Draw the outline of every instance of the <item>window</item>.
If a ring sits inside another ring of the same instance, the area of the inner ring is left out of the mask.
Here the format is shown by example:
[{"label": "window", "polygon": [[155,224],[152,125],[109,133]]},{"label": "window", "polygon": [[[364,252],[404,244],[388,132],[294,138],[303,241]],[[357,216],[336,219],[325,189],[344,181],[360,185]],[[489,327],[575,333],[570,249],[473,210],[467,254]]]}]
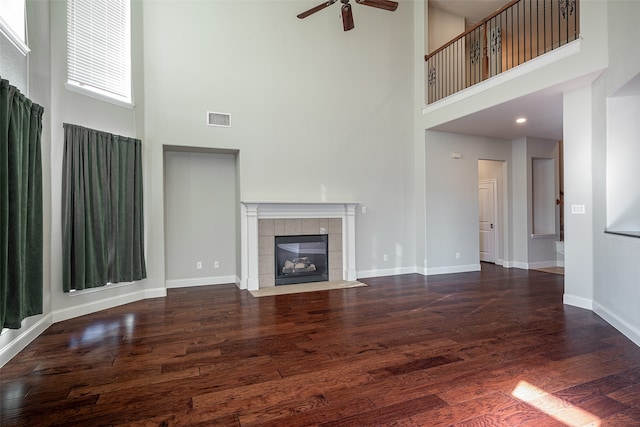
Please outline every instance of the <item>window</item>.
[{"label": "window", "polygon": [[0,33],[5,35],[24,55],[29,52],[26,41],[25,0],[0,0]]},{"label": "window", "polygon": [[109,101],[130,106],[132,102],[131,93],[130,0],[67,0],[67,17],[68,89]]}]

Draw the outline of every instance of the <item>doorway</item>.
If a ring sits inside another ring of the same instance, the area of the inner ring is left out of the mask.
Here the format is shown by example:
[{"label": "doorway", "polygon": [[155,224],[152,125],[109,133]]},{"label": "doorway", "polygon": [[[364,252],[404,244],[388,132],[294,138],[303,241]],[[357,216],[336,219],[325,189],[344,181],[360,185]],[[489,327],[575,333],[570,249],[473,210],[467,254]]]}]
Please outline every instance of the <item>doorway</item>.
[{"label": "doorway", "polygon": [[505,248],[502,244],[503,233],[505,221],[503,192],[505,187],[506,165],[505,161],[489,160],[478,160],[478,207],[479,211],[478,226],[479,250],[479,261],[504,265],[504,259],[503,252]]},{"label": "doorway", "polygon": [[497,200],[497,182],[494,178],[489,180],[480,180],[478,189],[479,195],[479,238],[480,262],[486,262],[495,263],[497,251],[496,246]]}]

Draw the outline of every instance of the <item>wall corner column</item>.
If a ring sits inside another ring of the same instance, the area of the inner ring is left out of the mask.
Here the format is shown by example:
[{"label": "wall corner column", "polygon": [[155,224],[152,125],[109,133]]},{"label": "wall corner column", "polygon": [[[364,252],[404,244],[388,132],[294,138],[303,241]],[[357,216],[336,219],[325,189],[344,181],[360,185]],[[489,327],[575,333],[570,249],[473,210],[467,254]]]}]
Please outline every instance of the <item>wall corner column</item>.
[{"label": "wall corner column", "polygon": [[345,204],[345,212],[343,236],[343,247],[345,250],[343,251],[344,261],[344,280],[352,281],[357,279],[356,268],[355,245],[355,213],[357,204]]},{"label": "wall corner column", "polygon": [[259,262],[258,258],[259,254],[258,247],[258,203],[247,203],[243,204],[245,212],[244,216],[245,220],[243,231],[246,230],[243,240],[246,242],[246,251],[243,251],[243,266],[243,271],[246,271],[246,278],[242,281],[241,288],[246,289],[250,291],[259,289]]}]

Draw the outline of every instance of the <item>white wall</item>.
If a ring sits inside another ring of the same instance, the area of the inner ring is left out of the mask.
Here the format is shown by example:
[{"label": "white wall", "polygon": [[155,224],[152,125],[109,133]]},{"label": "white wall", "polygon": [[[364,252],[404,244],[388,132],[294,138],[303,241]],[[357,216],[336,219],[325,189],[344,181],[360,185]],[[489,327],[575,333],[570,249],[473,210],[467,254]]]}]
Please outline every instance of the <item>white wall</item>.
[{"label": "white wall", "polygon": [[528,268],[535,268],[552,267],[557,265],[557,258],[555,241],[559,239],[559,230],[556,228],[560,221],[556,218],[559,216],[559,209],[555,207],[552,214],[551,225],[553,232],[548,235],[534,235],[533,222],[534,207],[533,184],[533,171],[532,166],[533,158],[551,159],[554,163],[553,168],[548,179],[553,183],[553,194],[546,195],[552,199],[547,201],[552,204],[559,196],[559,171],[558,164],[559,158],[558,141],[547,140],[535,138],[526,138],[527,146],[527,190],[528,194],[527,203],[528,208],[527,217],[528,219],[527,228],[528,255],[527,260]]},{"label": "white wall", "polygon": [[410,201],[407,207],[407,211],[412,210],[414,214],[410,221],[414,224],[415,234],[413,238],[415,249],[416,272],[426,275],[426,180],[424,163],[425,155],[424,129],[421,125],[421,110],[424,105],[426,80],[426,63],[424,59],[428,38],[426,27],[428,20],[428,8],[424,1],[414,1],[414,8],[414,87],[414,121],[413,150],[407,154],[412,160],[412,164],[411,173],[412,179],[408,181],[412,184]]},{"label": "white wall", "polygon": [[631,96],[624,93],[613,97],[609,97],[607,101],[607,149],[606,156],[607,228],[611,230],[622,231],[640,231],[640,192],[630,191],[634,183],[640,182],[640,168],[638,168],[638,159],[640,159],[640,144],[638,144],[638,135],[640,135],[640,96]]},{"label": "white wall", "polygon": [[[593,126],[592,87],[585,87],[565,93],[563,110],[564,134],[564,147],[565,227],[565,303],[591,309],[593,297],[593,271],[594,265],[593,216],[596,205],[593,199]],[[585,206],[585,214],[571,214],[572,205]]]},{"label": "white wall", "polygon": [[[533,225],[532,162],[532,158],[544,158],[553,159],[557,165],[559,156],[557,141],[553,141],[528,137],[524,137],[512,141],[512,199],[511,212],[512,232],[511,239],[513,247],[513,260],[506,266],[528,269],[555,266],[557,261],[555,242],[558,233],[548,236],[533,236]],[[556,191],[559,191],[559,172],[557,166],[549,178],[555,182]],[[559,215],[558,210],[555,215]]]},{"label": "white wall", "polygon": [[438,8],[428,6],[428,50],[426,53],[432,52],[461,34],[465,31],[465,18],[447,12]]},{"label": "white wall", "polygon": [[[637,25],[637,18],[640,14],[640,2],[626,0],[608,2],[607,17],[609,33],[609,67],[604,75],[593,84],[591,116],[593,134],[591,168],[593,172],[593,221],[589,230],[593,236],[594,265],[593,270],[593,307],[596,312],[633,340],[636,344],[640,345],[640,266],[640,239],[609,235],[602,232],[607,227],[606,210],[607,203],[606,190],[606,183],[608,176],[606,157],[608,143],[606,99],[615,93],[632,78],[640,72],[640,56],[630,55],[640,34],[640,30]],[[639,191],[636,185],[629,185],[630,198],[636,198]]]},{"label": "white wall", "polygon": [[529,230],[529,208],[528,173],[527,138],[520,138],[512,142],[512,178],[511,183],[512,195],[511,202],[512,234],[510,237],[513,243],[513,257],[508,266],[513,267],[527,269],[529,256],[528,236]]},{"label": "white wall", "polygon": [[[476,270],[480,268],[478,248],[478,178],[499,176],[500,233],[501,237],[497,263],[509,267],[529,269],[556,265],[555,236],[532,237],[532,186],[531,165],[533,156],[558,159],[557,142],[532,138],[523,138],[512,141],[428,131],[426,135],[426,192],[427,216],[426,223],[427,233],[427,274],[434,274]],[[502,162],[489,171],[480,167],[485,163],[478,160],[496,160]],[[454,159],[450,156],[454,152],[462,153],[462,159]],[[557,169],[550,178],[558,182]]]},{"label": "white wall", "polygon": [[[354,4],[355,31],[343,32],[337,5],[300,21],[295,15],[317,4],[312,1],[297,2],[285,1],[175,1],[161,2],[144,2],[146,140],[152,152],[148,169],[151,174],[151,208],[154,212],[163,207],[163,193],[158,186],[163,180],[162,147],[167,145],[230,149],[237,150],[241,200],[294,201],[359,201],[368,211],[356,217],[357,252],[356,267],[363,274],[415,270],[415,241],[413,213],[402,208],[412,196],[413,97],[414,93],[413,2],[402,2],[394,13]],[[153,275],[163,275],[163,219],[156,214],[149,224],[154,253],[149,255]],[[205,125],[205,111],[231,113],[232,128],[212,128]],[[182,30],[167,32],[167,22]]]},{"label": "white wall", "polygon": [[[236,156],[232,154],[200,152],[165,151],[165,261],[167,287],[176,287],[228,283],[236,283],[236,247],[238,243],[237,231],[238,206],[236,188]],[[201,262],[201,268],[197,269],[197,262]]]},{"label": "white wall", "polygon": [[[479,256],[478,211],[478,159],[511,162],[511,141],[504,140],[431,131],[425,131],[426,220],[427,274],[436,274],[478,270],[480,266]],[[451,158],[451,152],[458,152],[462,155],[460,159]],[[509,229],[508,218],[504,222],[503,226]],[[504,256],[510,259],[511,255],[507,252]],[[508,175],[512,172],[508,166]],[[458,252],[460,257],[456,258]]]},{"label": "white wall", "polygon": [[28,96],[27,58],[10,40],[0,33],[0,76],[4,79],[9,81],[13,87],[19,88],[22,93]]}]

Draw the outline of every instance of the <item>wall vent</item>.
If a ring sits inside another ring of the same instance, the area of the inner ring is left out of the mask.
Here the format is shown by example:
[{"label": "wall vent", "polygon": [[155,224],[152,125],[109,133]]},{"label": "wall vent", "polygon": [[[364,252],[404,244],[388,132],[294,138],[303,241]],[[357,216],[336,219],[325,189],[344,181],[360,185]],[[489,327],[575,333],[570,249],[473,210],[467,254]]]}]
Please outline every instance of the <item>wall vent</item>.
[{"label": "wall vent", "polygon": [[211,126],[226,127],[231,127],[230,120],[230,114],[226,113],[212,112],[207,112],[207,125]]}]

